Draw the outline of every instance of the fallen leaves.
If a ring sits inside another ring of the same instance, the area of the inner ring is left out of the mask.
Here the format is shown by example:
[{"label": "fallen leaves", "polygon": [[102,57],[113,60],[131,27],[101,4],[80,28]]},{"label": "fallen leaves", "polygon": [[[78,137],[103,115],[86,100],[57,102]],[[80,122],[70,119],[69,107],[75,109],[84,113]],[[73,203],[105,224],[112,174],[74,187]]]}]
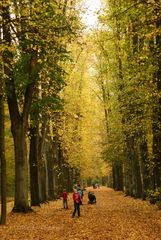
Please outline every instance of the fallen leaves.
[{"label": "fallen leaves", "polygon": [[134,240],[161,240],[161,213],[156,206],[152,206],[147,202],[137,199],[138,200],[128,197],[124,197],[123,193],[112,191],[114,190],[103,187],[100,189],[94,190],[97,197],[97,205],[87,205],[87,193],[85,193],[83,205],[81,208],[81,218],[71,218],[73,209],[73,203],[71,195],[69,197],[69,209],[65,211],[62,207],[62,200],[53,201],[48,204],[44,204],[40,207],[34,207],[34,212],[27,214],[8,214],[7,219],[7,226],[0,226],[0,240],[16,240],[20,239],[25,240],[79,240],[77,239],[86,240],[121,240],[125,239]]}]

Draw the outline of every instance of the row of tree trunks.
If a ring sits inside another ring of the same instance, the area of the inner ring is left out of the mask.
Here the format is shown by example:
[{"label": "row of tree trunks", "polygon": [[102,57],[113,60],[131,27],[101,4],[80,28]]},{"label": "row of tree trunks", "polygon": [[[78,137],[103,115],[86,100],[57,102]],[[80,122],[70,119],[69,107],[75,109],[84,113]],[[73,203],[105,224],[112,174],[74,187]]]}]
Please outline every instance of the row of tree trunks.
[{"label": "row of tree trunks", "polygon": [[[28,199],[28,186],[29,188],[27,145],[28,123],[29,116],[31,112],[31,105],[33,101],[33,93],[37,94],[35,90],[37,83],[37,81],[41,79],[39,74],[42,66],[41,53],[46,54],[44,47],[45,43],[40,44],[41,32],[38,26],[30,24],[35,21],[35,14],[30,3],[26,1],[26,8],[24,8],[24,1],[17,2],[4,1],[4,7],[2,7],[2,16],[1,33],[3,37],[3,42],[6,48],[3,52],[3,60],[6,90],[6,94],[11,123],[11,130],[14,142],[15,164],[15,195],[13,212],[26,212],[31,210]],[[41,121],[41,135],[39,126],[30,126],[30,146],[29,153],[31,198],[31,205],[38,205],[41,203],[58,196],[60,193],[59,185],[64,186],[64,177],[66,170],[63,166],[64,162],[63,153],[60,144],[57,139],[50,142],[51,146],[49,148],[46,141],[47,137],[47,130],[46,121]],[[67,6],[68,2],[63,0],[64,4],[63,15],[66,14]],[[21,78],[25,78],[20,80],[15,72],[19,73],[22,70]],[[38,24],[42,21],[41,16],[38,20],[36,16]],[[60,80],[58,79],[54,79],[55,82]],[[53,53],[53,58],[57,54]],[[47,46],[49,40],[47,37]],[[57,50],[54,47],[53,52]],[[73,4],[71,0],[69,4]],[[30,39],[29,35],[33,35]],[[12,56],[14,52],[16,56]],[[60,171],[64,171],[63,175]],[[51,180],[51,185],[48,184]],[[61,41],[58,40],[59,45]],[[65,46],[63,42],[62,46]],[[46,14],[44,13],[44,18]]]},{"label": "row of tree trunks", "polygon": [[[113,185],[114,189],[118,189],[118,185],[122,190],[124,190],[126,194],[135,197],[141,197],[145,198],[146,193],[149,186],[148,183],[149,183],[145,175],[144,175],[147,170],[147,162],[148,152],[145,137],[142,142],[141,140],[140,149],[137,143],[138,138],[138,131],[133,136],[129,136],[129,134],[125,131],[125,147],[124,152],[125,150],[125,158],[123,162],[123,167],[120,162],[119,166],[116,165],[117,161],[113,165]],[[115,36],[117,40],[116,45],[116,55],[118,66],[118,71],[117,82],[120,92],[120,96],[119,94],[118,100],[124,103],[121,95],[126,89],[124,85],[123,69],[122,64],[120,43],[121,39],[121,33],[120,20],[116,17],[115,21],[116,27],[116,36]],[[138,50],[139,42],[138,44],[139,39],[137,34],[133,34],[132,41],[128,36],[127,43],[130,49],[132,47],[131,53],[135,54]],[[129,124],[131,115],[125,115],[121,110],[122,120],[122,125],[126,128],[125,124]],[[136,109],[135,105],[131,105],[131,103],[126,103],[126,107],[128,107],[131,114]],[[129,28],[133,27],[133,32],[135,33],[134,25],[130,23]],[[131,61],[129,58],[129,64]]]},{"label": "row of tree trunks", "polygon": [[50,200],[53,200],[61,196],[64,187],[68,191],[72,191],[72,172],[70,166],[64,162],[63,152],[62,152],[58,136],[56,133],[56,129],[54,130],[55,132],[53,139],[50,137],[49,132],[48,126],[46,124],[42,124],[41,137],[39,136],[40,132],[38,125],[36,127],[30,126],[30,154],[29,158],[30,168],[30,175],[31,197],[31,206],[40,206],[40,203],[44,203]]}]

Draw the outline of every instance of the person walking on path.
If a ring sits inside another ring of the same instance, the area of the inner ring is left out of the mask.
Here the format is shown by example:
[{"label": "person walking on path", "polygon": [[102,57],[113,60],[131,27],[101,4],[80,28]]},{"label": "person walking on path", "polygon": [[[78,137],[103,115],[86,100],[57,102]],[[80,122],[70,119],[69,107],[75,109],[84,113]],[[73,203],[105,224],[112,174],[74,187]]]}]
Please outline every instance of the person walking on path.
[{"label": "person walking on path", "polygon": [[64,209],[68,209],[68,194],[66,190],[64,188],[63,195],[63,205]]},{"label": "person walking on path", "polygon": [[72,216],[73,219],[77,211],[78,217],[80,217],[80,209],[81,197],[77,190],[78,189],[74,189],[73,196],[74,206],[74,210]]}]

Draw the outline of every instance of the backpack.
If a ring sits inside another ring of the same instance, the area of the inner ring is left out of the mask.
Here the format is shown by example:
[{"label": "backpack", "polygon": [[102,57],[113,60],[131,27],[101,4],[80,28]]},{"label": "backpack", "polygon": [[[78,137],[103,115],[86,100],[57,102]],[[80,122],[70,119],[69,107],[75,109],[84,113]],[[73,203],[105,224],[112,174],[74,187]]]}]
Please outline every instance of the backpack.
[{"label": "backpack", "polygon": [[79,195],[80,193],[81,199],[83,195],[83,194],[81,190],[78,190]]}]

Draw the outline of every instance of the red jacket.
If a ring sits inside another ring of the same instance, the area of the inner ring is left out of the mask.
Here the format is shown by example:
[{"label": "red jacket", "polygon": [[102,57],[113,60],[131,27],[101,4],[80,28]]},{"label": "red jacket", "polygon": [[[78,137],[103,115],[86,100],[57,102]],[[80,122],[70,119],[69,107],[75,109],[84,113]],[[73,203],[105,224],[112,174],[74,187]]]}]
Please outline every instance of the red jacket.
[{"label": "red jacket", "polygon": [[66,191],[64,191],[63,194],[63,200],[67,200],[67,197],[68,195]]},{"label": "red jacket", "polygon": [[73,195],[73,199],[75,203],[80,203],[81,201],[81,197],[79,193],[78,192],[74,192]]}]

